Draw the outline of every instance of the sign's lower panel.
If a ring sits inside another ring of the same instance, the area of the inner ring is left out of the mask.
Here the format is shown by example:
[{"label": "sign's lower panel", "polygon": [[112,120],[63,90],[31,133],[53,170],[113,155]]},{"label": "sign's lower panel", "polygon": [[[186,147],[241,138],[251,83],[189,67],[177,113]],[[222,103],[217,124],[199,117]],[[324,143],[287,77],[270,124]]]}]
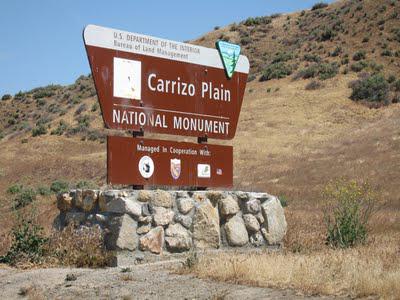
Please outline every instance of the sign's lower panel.
[{"label": "sign's lower panel", "polygon": [[148,185],[186,186],[195,187],[232,187],[233,183],[233,148],[230,146],[226,146],[180,142],[176,142],[151,139],[108,136],[107,141],[107,176],[109,184]]}]

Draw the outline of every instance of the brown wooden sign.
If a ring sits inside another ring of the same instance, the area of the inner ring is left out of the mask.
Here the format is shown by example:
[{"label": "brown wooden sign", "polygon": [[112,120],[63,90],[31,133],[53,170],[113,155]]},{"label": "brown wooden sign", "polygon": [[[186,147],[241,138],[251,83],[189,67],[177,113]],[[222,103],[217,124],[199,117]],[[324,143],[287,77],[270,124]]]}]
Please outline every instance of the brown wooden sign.
[{"label": "brown wooden sign", "polygon": [[226,146],[177,142],[139,138],[132,138],[113,136],[108,136],[107,141],[107,175],[109,184],[150,185],[186,186],[199,187],[232,187],[233,183],[233,148],[230,146]]},{"label": "brown wooden sign", "polygon": [[221,58],[217,50],[118,30],[89,25],[84,29],[84,40],[105,124],[107,128],[189,136],[206,137],[220,139],[232,139],[235,135],[245,89],[249,68],[248,58],[241,55],[238,60],[234,74],[230,79],[226,76]]}]

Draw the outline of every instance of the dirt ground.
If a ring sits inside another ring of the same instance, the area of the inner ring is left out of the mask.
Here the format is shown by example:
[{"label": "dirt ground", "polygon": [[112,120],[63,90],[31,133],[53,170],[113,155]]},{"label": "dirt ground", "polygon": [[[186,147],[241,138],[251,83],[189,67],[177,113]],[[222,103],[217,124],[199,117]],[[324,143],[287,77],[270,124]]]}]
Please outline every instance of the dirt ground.
[{"label": "dirt ground", "polygon": [[181,265],[180,261],[165,263],[161,262],[132,266],[128,270],[118,267],[103,269],[90,269],[58,268],[23,270],[6,268],[0,270],[0,299],[11,299],[97,299],[334,299],[326,297],[306,297],[289,290],[276,290],[265,288],[259,288],[199,279],[189,275],[179,275],[176,271]]}]

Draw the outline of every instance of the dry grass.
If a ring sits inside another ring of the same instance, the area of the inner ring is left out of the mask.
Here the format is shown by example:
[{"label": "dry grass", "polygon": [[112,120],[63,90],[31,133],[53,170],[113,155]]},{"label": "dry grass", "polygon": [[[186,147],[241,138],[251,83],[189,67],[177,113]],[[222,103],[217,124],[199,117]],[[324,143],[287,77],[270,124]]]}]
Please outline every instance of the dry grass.
[{"label": "dry grass", "polygon": [[216,256],[202,256],[199,262],[190,270],[199,277],[263,287],[282,288],[292,288],[307,294],[344,295],[352,297],[362,297],[374,295],[386,299],[398,299],[400,292],[400,233],[395,231],[392,223],[380,224],[388,229],[385,235],[374,232],[366,245],[344,250],[331,249],[324,245],[323,234],[321,224],[321,213],[294,210],[288,213],[289,233],[287,240],[288,246],[283,252],[266,252],[259,254],[220,254]]}]

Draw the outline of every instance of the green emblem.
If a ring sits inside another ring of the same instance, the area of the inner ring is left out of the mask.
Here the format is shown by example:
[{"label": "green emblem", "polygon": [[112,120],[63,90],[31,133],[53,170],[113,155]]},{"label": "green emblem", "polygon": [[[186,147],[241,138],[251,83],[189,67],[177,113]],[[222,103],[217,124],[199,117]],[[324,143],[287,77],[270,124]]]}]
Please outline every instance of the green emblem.
[{"label": "green emblem", "polygon": [[232,78],[234,72],[236,67],[237,62],[239,58],[241,49],[239,45],[234,44],[223,41],[216,41],[216,46],[219,52],[225,68],[226,74],[229,79]]}]

